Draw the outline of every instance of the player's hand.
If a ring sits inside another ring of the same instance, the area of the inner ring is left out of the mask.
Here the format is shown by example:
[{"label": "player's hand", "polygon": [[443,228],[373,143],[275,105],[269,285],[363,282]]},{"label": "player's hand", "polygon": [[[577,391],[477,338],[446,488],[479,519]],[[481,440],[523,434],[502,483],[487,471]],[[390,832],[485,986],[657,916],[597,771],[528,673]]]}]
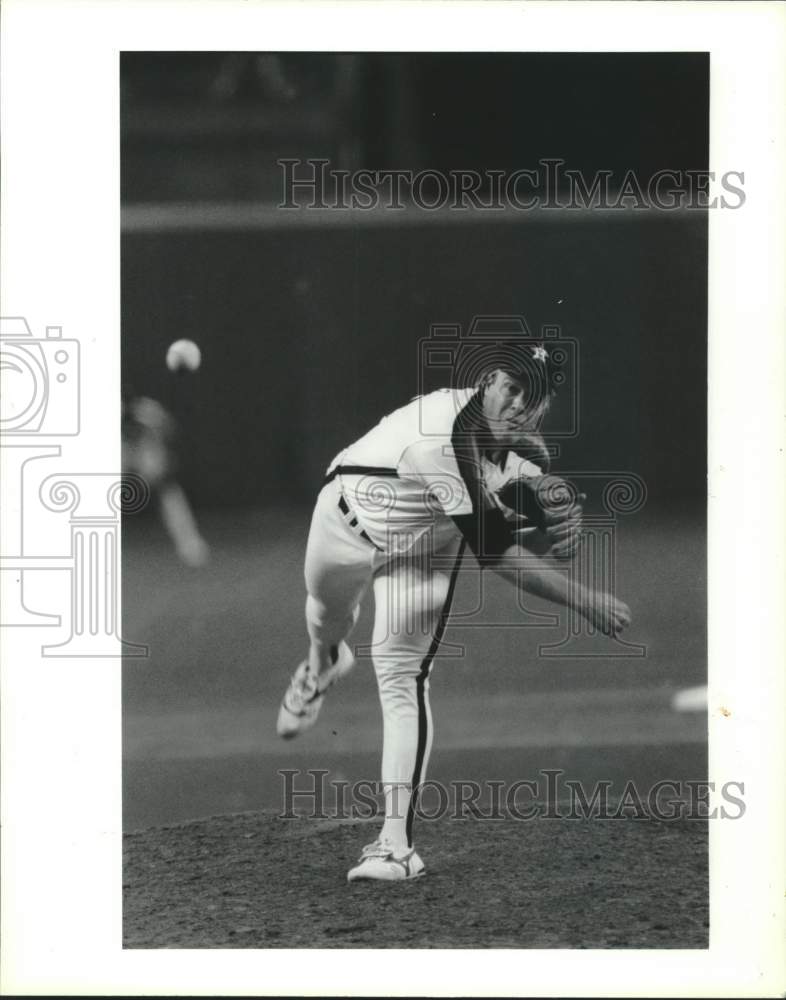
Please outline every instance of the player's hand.
[{"label": "player's hand", "polygon": [[599,592],[592,594],[582,612],[587,621],[604,634],[610,636],[619,634],[630,624],[632,617],[630,607],[624,602],[619,600],[609,593]]}]

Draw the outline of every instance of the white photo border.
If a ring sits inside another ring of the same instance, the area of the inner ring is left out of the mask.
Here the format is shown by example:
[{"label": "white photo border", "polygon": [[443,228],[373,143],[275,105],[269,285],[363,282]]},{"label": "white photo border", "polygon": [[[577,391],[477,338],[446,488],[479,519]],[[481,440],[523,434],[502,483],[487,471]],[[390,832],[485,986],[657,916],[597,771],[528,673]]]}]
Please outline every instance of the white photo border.
[{"label": "white photo border", "polygon": [[[290,950],[123,951],[121,941],[120,659],[106,658],[46,659],[30,629],[3,630],[3,831],[2,992],[32,994],[411,995],[770,996],[783,993],[784,890],[783,577],[784,254],[786,153],[782,96],[786,91],[786,6],[780,3],[516,2],[313,2],[5,0],[2,10],[2,314],[26,317],[36,335],[51,324],[80,339],[83,352],[83,432],[68,454],[75,471],[119,469],[120,321],[119,52],[132,50],[709,51],[711,55],[711,170],[744,170],[746,203],[739,211],[710,211],[709,413],[710,780],[745,779],[746,816],[737,822],[710,824],[711,938],[706,951],[318,951],[296,964]],[[22,515],[11,504],[3,518]]]}]

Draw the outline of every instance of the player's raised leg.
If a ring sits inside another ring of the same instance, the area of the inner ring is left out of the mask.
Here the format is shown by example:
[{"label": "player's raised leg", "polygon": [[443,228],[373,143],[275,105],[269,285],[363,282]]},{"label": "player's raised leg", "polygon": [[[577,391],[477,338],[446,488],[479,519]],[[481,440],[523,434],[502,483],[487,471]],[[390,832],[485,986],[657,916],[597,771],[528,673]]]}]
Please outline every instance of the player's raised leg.
[{"label": "player's raised leg", "polygon": [[376,550],[367,542],[350,531],[338,508],[340,492],[334,480],[321,490],[313,514],[305,559],[306,601],[306,622],[310,643],[307,656],[298,666],[285,693],[278,714],[277,733],[284,738],[292,738],[314,725],[328,688],[354,666],[354,656],[346,641],[357,621],[360,600],[371,582],[373,558]]},{"label": "player's raised leg", "polygon": [[349,880],[372,879],[392,881],[416,877],[426,871],[422,861],[414,851],[413,824],[419,788],[424,782],[433,740],[433,724],[429,698],[429,678],[446,623],[463,546],[457,539],[439,554],[453,560],[453,572],[433,571],[423,553],[416,550],[382,567],[373,577],[376,612],[373,639],[373,656],[383,714],[382,784],[385,798],[385,820],[378,840],[364,848],[358,864],[348,874]]}]

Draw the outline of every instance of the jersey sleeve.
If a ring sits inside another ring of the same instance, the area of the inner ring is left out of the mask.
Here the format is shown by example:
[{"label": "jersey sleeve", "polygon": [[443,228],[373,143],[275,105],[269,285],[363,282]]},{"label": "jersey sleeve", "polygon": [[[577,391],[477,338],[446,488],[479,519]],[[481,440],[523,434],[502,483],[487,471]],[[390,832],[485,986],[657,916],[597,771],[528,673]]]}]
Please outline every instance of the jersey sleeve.
[{"label": "jersey sleeve", "polygon": [[541,468],[533,462],[510,451],[503,470],[497,470],[488,477],[490,490],[494,503],[500,510],[507,521],[517,530],[536,526],[532,519],[505,504],[500,495],[510,483],[519,480],[536,479],[543,475]]},{"label": "jersey sleeve", "polygon": [[473,504],[469,487],[462,475],[451,446],[444,437],[417,440],[407,447],[400,457],[397,469],[399,476],[419,483],[435,506],[446,515],[453,517],[473,513]]},{"label": "jersey sleeve", "polygon": [[399,474],[415,480],[429,490],[433,502],[437,503],[444,514],[450,516],[481,566],[494,566],[513,541],[510,528],[499,509],[490,501],[486,502],[486,494],[476,465],[464,455],[459,461],[451,444],[436,439],[432,441],[420,441],[406,449],[399,464]]},{"label": "jersey sleeve", "polygon": [[511,452],[508,456],[505,470],[506,480],[517,478],[534,478],[539,477],[544,474],[540,466],[528,459]]}]

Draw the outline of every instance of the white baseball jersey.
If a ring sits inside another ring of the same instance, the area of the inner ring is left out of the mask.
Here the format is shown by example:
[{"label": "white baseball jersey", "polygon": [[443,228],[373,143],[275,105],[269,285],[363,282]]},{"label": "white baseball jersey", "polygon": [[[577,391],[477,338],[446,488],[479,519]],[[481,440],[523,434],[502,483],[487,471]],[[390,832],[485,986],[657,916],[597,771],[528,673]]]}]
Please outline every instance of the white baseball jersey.
[{"label": "white baseball jersey", "polygon": [[[432,531],[434,550],[460,533],[452,518],[473,513],[472,489],[465,479],[455,454],[453,442],[459,416],[478,390],[442,389],[417,398],[385,417],[367,433],[338,455],[328,468],[328,476],[337,475],[348,504],[360,525],[377,548],[387,553],[408,551],[425,532]],[[500,465],[482,457],[483,502],[487,507],[498,506],[510,520],[516,515],[501,504],[495,495],[511,478],[539,476],[541,472],[537,465],[509,451]]]}]

